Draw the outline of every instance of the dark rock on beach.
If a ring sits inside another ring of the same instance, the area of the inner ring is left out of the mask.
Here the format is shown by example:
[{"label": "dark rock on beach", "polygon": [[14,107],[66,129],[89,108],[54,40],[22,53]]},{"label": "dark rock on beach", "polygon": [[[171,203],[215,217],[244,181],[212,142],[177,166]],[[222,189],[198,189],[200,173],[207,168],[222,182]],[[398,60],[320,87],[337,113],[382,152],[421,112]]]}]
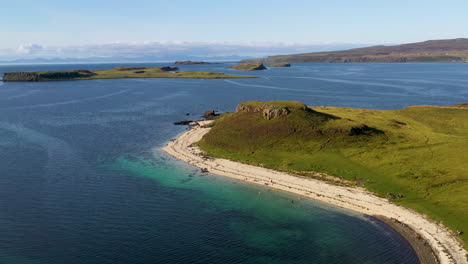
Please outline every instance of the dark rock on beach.
[{"label": "dark rock on beach", "polygon": [[219,113],[218,115],[215,110],[207,110],[206,112],[205,110],[203,117],[208,120],[213,120],[219,117]]}]

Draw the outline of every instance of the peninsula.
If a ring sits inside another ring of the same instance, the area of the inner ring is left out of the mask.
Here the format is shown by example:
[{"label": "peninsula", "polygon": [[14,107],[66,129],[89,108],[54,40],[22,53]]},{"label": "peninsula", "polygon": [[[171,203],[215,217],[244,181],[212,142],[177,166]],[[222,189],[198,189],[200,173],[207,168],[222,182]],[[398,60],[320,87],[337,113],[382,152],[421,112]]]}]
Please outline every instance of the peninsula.
[{"label": "peninsula", "polygon": [[261,63],[249,63],[245,64],[241,64],[229,66],[229,68],[237,70],[250,71],[259,70],[263,70],[268,69]]},{"label": "peninsula", "polygon": [[88,70],[80,69],[76,70],[58,71],[28,72],[12,72],[4,73],[3,78],[3,82],[28,82],[51,81],[76,80],[110,79],[133,78],[179,78],[202,79],[227,79],[250,78],[256,78],[251,76],[229,75],[223,73],[209,72],[183,71],[179,71],[179,68],[167,66],[163,67],[127,67],[121,66],[112,69],[102,70]]},{"label": "peninsula", "polygon": [[464,62],[468,61],[468,39],[464,38],[459,39],[437,40],[431,40],[423,42],[389,46],[375,46],[338,51],[305,53],[286,55],[271,56],[266,58],[242,60],[245,63],[277,63],[282,62],[305,63],[350,63],[379,62],[383,63],[398,62]]},{"label": "peninsula", "polygon": [[192,61],[188,60],[190,61],[175,61],[174,64],[177,65],[197,65],[214,64],[223,64],[221,63],[213,62],[197,61]]},{"label": "peninsula", "polygon": [[272,64],[268,64],[267,67],[291,67],[291,64],[287,62],[283,62],[283,63]]},{"label": "peninsula", "polygon": [[383,216],[387,223],[396,223],[400,226],[404,226],[418,234],[416,239],[429,246],[437,258],[423,263],[467,263],[463,240],[467,242],[464,230],[468,229],[468,210],[466,189],[468,181],[467,157],[459,153],[468,153],[468,118],[466,104],[443,107],[418,106],[397,110],[374,110],[332,107],[309,107],[299,102],[282,101],[266,102],[251,101],[239,104],[235,113],[225,113],[214,121],[202,121],[163,148],[169,154],[211,172],[294,193],[378,217]]}]

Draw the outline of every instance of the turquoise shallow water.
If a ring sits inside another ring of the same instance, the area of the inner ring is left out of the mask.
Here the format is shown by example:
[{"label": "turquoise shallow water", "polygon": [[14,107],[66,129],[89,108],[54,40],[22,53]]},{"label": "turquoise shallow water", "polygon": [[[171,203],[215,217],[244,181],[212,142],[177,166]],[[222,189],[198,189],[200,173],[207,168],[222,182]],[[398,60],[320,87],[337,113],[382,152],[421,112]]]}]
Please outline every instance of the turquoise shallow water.
[{"label": "turquoise shallow water", "polygon": [[[466,75],[468,64],[299,64],[287,69],[275,69],[252,73],[263,78],[244,80],[182,80],[162,79],[106,80],[40,83],[0,83],[0,263],[332,263],[417,263],[414,252],[398,234],[376,220],[345,210],[288,194],[214,175],[201,175],[198,170],[159,152],[153,153],[150,149],[164,144],[184,131],[185,127],[173,126],[172,122],[187,119],[197,119],[204,110],[233,111],[238,102],[246,100],[299,100],[311,105],[330,105],[390,109],[416,104],[450,104],[466,102],[468,98]],[[0,72],[24,70],[43,70],[67,68],[108,68],[116,65],[38,65],[0,66]],[[223,65],[186,66],[187,69],[232,72]]]},{"label": "turquoise shallow water", "polygon": [[[203,227],[205,234],[201,234],[195,243],[205,243],[199,256],[200,260],[183,260],[205,263],[221,252],[219,261],[231,261],[243,263],[308,263],[313,259],[317,263],[331,262],[336,263],[373,263],[406,261],[410,262],[415,261],[413,253],[408,244],[395,232],[377,220],[354,212],[311,200],[292,194],[274,191],[264,187],[245,183],[239,181],[210,174],[201,174],[199,170],[168,157],[163,153],[156,151],[156,160],[128,155],[120,157],[113,164],[104,165],[108,170],[125,171],[135,176],[153,180],[163,187],[178,190],[174,193],[183,194],[187,191],[198,193],[187,198],[194,207],[189,213],[192,217],[181,221],[197,221],[199,214],[205,214],[224,218],[224,223],[214,223]],[[193,229],[199,229],[198,223],[190,223]],[[232,248],[226,246],[235,241]],[[177,222],[181,219],[173,219]]]}]

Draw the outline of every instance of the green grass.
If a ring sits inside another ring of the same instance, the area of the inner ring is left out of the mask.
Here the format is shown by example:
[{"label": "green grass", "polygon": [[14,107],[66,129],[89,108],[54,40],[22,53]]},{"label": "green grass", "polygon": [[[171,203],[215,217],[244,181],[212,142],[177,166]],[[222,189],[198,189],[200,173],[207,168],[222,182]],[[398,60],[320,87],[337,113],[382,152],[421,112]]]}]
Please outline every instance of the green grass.
[{"label": "green grass", "polygon": [[[364,180],[363,186],[380,196],[385,197],[387,193],[402,193],[405,197],[391,201],[413,209],[443,223],[454,231],[461,230],[468,232],[468,125],[468,110],[427,107],[406,108],[399,110],[373,110],[327,107],[314,107],[304,110],[301,103],[281,102],[268,102],[266,107],[287,107],[291,112],[286,116],[267,120],[262,117],[262,102],[246,102],[240,112],[225,114],[213,124],[213,129],[197,144],[210,156],[221,157],[274,169],[307,175],[308,171],[317,171],[341,177],[352,182]],[[466,233],[460,237],[467,243]]]},{"label": "green grass", "polygon": [[271,64],[266,65],[268,66],[266,67],[291,67],[291,64],[286,62],[283,63]]},{"label": "green grass", "polygon": [[468,108],[468,103],[463,103],[465,104],[459,104],[451,105],[448,107],[455,107],[464,108]]},{"label": "green grass", "polygon": [[38,72],[21,72],[5,73],[3,77],[3,81],[45,81],[68,80],[79,80],[102,79],[136,78],[180,78],[203,79],[225,79],[248,78],[255,78],[250,76],[228,75],[223,73],[207,72],[197,72],[191,71],[177,72],[178,68],[166,66],[167,67],[124,67],[122,66],[111,69],[101,70],[82,70],[60,71]]},{"label": "green grass", "polygon": [[229,68],[237,70],[249,71],[256,70],[263,70],[267,68],[261,63],[251,63],[249,64],[241,64],[229,66]]}]

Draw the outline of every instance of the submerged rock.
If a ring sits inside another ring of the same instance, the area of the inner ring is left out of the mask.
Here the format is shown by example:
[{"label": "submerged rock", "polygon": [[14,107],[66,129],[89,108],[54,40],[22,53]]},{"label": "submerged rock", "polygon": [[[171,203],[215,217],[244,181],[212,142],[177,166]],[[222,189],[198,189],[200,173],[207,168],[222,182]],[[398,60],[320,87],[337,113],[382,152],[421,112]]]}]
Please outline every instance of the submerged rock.
[{"label": "submerged rock", "polygon": [[184,121],[179,121],[172,123],[175,125],[189,125],[195,121],[189,120],[182,120]]}]

